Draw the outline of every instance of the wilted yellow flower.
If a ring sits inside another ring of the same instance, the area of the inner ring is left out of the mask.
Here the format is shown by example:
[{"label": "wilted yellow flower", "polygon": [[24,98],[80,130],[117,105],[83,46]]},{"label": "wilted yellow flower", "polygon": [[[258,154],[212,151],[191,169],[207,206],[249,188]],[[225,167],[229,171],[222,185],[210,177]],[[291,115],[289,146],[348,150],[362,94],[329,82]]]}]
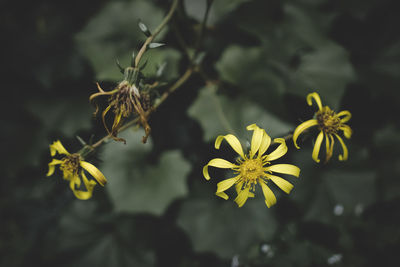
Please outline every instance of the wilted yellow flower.
[{"label": "wilted yellow flower", "polygon": [[308,105],[312,106],[312,99],[314,99],[318,106],[319,110],[315,114],[315,118],[304,122],[297,127],[293,134],[294,144],[298,150],[299,148],[296,141],[300,134],[310,127],[317,126],[320,132],[317,137],[312,154],[313,161],[320,162],[318,157],[322,142],[325,136],[326,154],[325,162],[327,162],[331,157],[333,153],[334,137],[338,139],[343,149],[343,154],[338,157],[341,162],[348,159],[348,149],[340,136],[338,135],[339,131],[343,131],[345,137],[349,139],[353,133],[351,129],[348,125],[344,124],[349,121],[351,117],[351,113],[347,110],[336,113],[327,106],[322,106],[321,100],[319,96],[316,92],[314,92],[307,95],[307,101]]},{"label": "wilted yellow flower", "polygon": [[[108,96],[108,106],[102,111],[102,118],[103,124],[110,137],[117,141],[121,141],[125,143],[125,139],[117,137],[118,133],[123,125],[125,120],[134,114],[138,116],[140,124],[143,126],[146,134],[143,138],[143,142],[145,143],[150,133],[151,129],[147,120],[147,113],[149,106],[149,100],[143,97],[135,83],[138,76],[138,70],[131,67],[129,67],[124,70],[124,80],[119,83],[112,91],[104,91],[97,82],[97,86],[99,92],[93,94],[89,97],[89,101],[91,102],[98,97],[103,96]],[[114,114],[114,118],[111,130],[108,127],[106,123],[106,115],[111,110]],[[95,116],[98,113],[99,109],[98,105],[96,104]]]},{"label": "wilted yellow flower", "polygon": [[219,150],[222,140],[225,139],[235,151],[242,157],[235,164],[220,158],[211,159],[208,164],[203,167],[203,175],[208,181],[210,178],[208,168],[210,166],[220,168],[232,169],[236,176],[225,180],[217,184],[217,188],[216,195],[228,200],[228,195],[224,192],[235,184],[236,190],[238,195],[235,200],[239,207],[243,206],[249,197],[254,197],[255,189],[255,185],[259,182],[265,198],[265,202],[268,207],[273,206],[276,202],[276,197],[267,184],[270,180],[285,192],[289,194],[293,187],[292,184],[280,177],[273,174],[274,173],[288,174],[298,177],[300,173],[300,169],[296,166],[289,164],[281,164],[271,165],[271,161],[278,159],[285,155],[288,149],[284,138],[278,138],[274,139],[274,143],[279,143],[279,145],[274,151],[269,154],[265,154],[271,143],[271,139],[264,129],[259,128],[256,124],[248,125],[246,130],[252,130],[253,134],[251,142],[251,147],[249,153],[245,154],[239,141],[234,135],[230,134],[223,136],[218,136],[215,142],[215,148]]},{"label": "wilted yellow flower", "polygon": [[[84,161],[82,155],[78,153],[70,154],[63,146],[59,140],[50,145],[50,151],[52,158],[58,153],[65,156],[61,160],[57,159],[54,159],[48,164],[49,168],[47,176],[50,176],[54,173],[56,165],[60,165],[60,169],[63,173],[63,178],[70,182],[70,187],[74,194],[78,199],[85,200],[91,198],[93,189],[96,184],[95,180],[88,180],[85,174],[85,170],[92,175],[99,184],[103,186],[107,183],[107,181],[103,174],[93,165],[91,163]],[[82,180],[86,190],[80,190]]]}]

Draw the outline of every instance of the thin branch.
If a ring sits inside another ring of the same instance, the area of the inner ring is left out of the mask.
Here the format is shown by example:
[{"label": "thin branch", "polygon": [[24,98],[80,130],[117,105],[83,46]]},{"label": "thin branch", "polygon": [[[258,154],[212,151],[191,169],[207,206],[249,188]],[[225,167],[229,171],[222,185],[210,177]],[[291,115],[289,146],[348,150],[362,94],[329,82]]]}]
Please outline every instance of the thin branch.
[{"label": "thin branch", "polygon": [[148,37],[143,45],[139,51],[138,54],[135,59],[135,68],[138,68],[141,58],[147,49],[148,46],[161,31],[169,21],[174,13],[178,5],[179,0],[174,0],[168,13],[161,23],[149,37]]},{"label": "thin branch", "polygon": [[[156,111],[159,106],[175,91],[183,85],[191,76],[194,73],[195,69],[194,67],[189,67],[183,75],[170,87],[165,91],[159,99],[159,101],[154,105],[152,109],[148,110],[145,114],[146,119],[148,119],[152,113]],[[133,119],[125,124],[120,128],[119,129],[117,133],[119,133],[138,123],[140,119],[139,117],[135,117],[137,118]],[[96,148],[111,138],[110,135],[107,135],[102,138],[90,147],[95,148]]]}]

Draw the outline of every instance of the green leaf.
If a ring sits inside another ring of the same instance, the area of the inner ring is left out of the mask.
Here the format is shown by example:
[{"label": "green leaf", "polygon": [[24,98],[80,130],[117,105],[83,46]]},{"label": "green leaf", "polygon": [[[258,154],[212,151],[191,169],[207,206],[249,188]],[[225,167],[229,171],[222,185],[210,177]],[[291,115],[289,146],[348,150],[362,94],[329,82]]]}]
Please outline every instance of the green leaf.
[{"label": "green leaf", "polygon": [[162,49],[151,49],[146,52],[142,58],[141,62],[145,62],[147,59],[147,64],[142,72],[146,77],[153,76],[157,76],[157,71],[159,68],[160,64],[166,64],[161,76],[164,81],[168,81],[173,80],[178,78],[180,74],[179,67],[179,62],[182,56],[177,50],[170,48],[164,48]]},{"label": "green leaf", "polygon": [[19,139],[19,134],[26,133],[26,127],[30,125],[15,125],[10,124],[7,131],[17,131],[11,135],[19,140],[18,144],[11,144],[9,149],[6,146],[6,150],[12,150],[14,152],[7,157],[9,161],[6,169],[10,169],[12,173],[20,169],[21,164],[26,164],[32,166],[37,166],[42,158],[38,155],[48,148],[49,144],[53,141],[48,139],[49,133],[60,132],[65,136],[73,138],[78,131],[90,129],[92,121],[91,115],[94,109],[88,103],[87,99],[74,96],[53,99],[50,101],[45,98],[33,98],[28,101],[25,108],[38,120],[37,125],[38,129],[30,128],[28,136]]},{"label": "green leaf", "polygon": [[376,201],[376,188],[375,184],[376,178],[376,173],[370,170],[366,169],[362,171],[352,170],[354,171],[344,171],[338,170],[328,171],[323,174],[322,178],[325,182],[332,195],[333,201],[344,206],[344,211],[353,212],[355,207],[360,204],[364,207]]},{"label": "green leaf", "polygon": [[[355,73],[349,59],[348,52],[342,47],[329,39],[328,33],[331,15],[323,17],[321,13],[312,8],[307,9],[303,7],[286,3],[270,5],[261,1],[256,1],[243,5],[237,15],[238,27],[259,38],[261,44],[256,47],[241,47],[236,45],[228,47],[223,53],[216,66],[221,78],[241,88],[242,93],[275,113],[284,111],[278,104],[284,93],[289,93],[304,97],[309,93],[315,91],[319,92],[325,105],[329,105],[333,108],[337,109],[346,86],[355,79]],[[257,23],[266,16],[264,11],[268,5],[267,10],[282,12],[283,19],[278,19],[273,16],[264,23]]]},{"label": "green leaf", "polygon": [[337,205],[343,207],[343,214],[353,215],[358,213],[358,210],[363,209],[376,201],[376,173],[368,169],[360,171],[358,170],[333,170],[325,170],[322,174],[314,175],[314,181],[317,185],[313,187],[312,191],[316,193],[309,192],[309,205],[308,210],[305,216],[306,220],[318,221],[323,223],[330,224],[334,215],[334,210]]},{"label": "green leaf", "polygon": [[269,108],[267,109],[282,112],[282,103],[281,105],[282,96],[286,89],[284,77],[277,69],[272,62],[269,61],[268,57],[265,53],[263,47],[257,47],[247,48],[236,45],[233,45],[226,48],[221,57],[216,64],[216,68],[218,71],[221,79],[239,87],[242,95],[255,101],[259,104]]},{"label": "green leaf", "polygon": [[[62,260],[56,266],[75,266],[79,267],[88,266],[133,266],[154,266],[155,262],[155,251],[142,244],[146,242],[141,231],[149,231],[146,229],[141,229],[135,218],[124,216],[118,216],[109,211],[100,213],[99,201],[83,201],[75,200],[69,208],[65,210],[60,222],[59,229],[57,236],[58,241],[54,245],[59,255],[53,256],[56,262]],[[68,255],[68,257],[61,257],[64,255]]]},{"label": "green leaf", "polygon": [[248,200],[242,208],[238,208],[236,204],[231,201],[218,200],[216,196],[212,194],[208,199],[192,199],[184,202],[181,212],[178,219],[178,223],[186,232],[189,236],[193,244],[195,252],[212,252],[223,258],[230,259],[235,255],[240,254],[244,254],[251,245],[271,239],[277,229],[277,222],[271,210],[267,208],[264,202],[259,198]]},{"label": "green leaf", "polygon": [[152,34],[151,33],[148,28],[144,23],[139,20],[139,21],[138,25],[141,31],[148,37]]},{"label": "green leaf", "polygon": [[292,73],[293,85],[292,87],[288,87],[288,91],[305,97],[310,92],[315,91],[319,93],[324,105],[328,105],[337,110],[342,96],[347,85],[355,79],[355,74],[349,59],[347,51],[340,46],[334,43],[327,43],[320,46],[314,51],[307,53],[302,56],[300,65],[296,72]]},{"label": "green leaf", "polygon": [[[243,3],[251,1],[252,0],[219,0],[217,1],[213,1],[211,8],[209,12],[209,16],[207,22],[208,25],[212,25],[217,23],[240,6]],[[206,0],[184,0],[185,5],[187,14],[198,21],[202,23],[206,9]]]},{"label": "green leaf", "polygon": [[[120,60],[122,65],[126,66],[130,65],[131,57],[131,51],[138,48],[143,42],[145,37],[137,24],[138,19],[142,19],[145,24],[151,29],[156,28],[163,18],[165,12],[151,3],[150,1],[141,0],[137,1],[122,1],[108,3],[97,15],[93,17],[82,31],[76,35],[76,40],[78,48],[90,61],[95,71],[97,80],[105,80],[120,81],[123,77],[113,63],[116,58]],[[157,38],[161,40],[166,31],[164,29]]]},{"label": "green leaf", "polygon": [[128,130],[120,136],[128,141],[126,145],[119,143],[114,143],[106,146],[104,153],[102,158],[104,162],[100,168],[108,180],[106,188],[117,211],[132,212],[145,212],[159,215],[162,214],[171,202],[178,198],[183,197],[187,194],[186,176],[190,170],[190,165],[178,151],[171,151],[165,152],[161,155],[158,163],[154,164],[149,163],[149,159],[150,151],[152,146],[151,141],[145,144],[140,141],[145,132]]},{"label": "green leaf", "polygon": [[[72,97],[64,98],[54,99],[51,102],[45,99],[33,99],[27,104],[29,112],[31,112],[41,120],[45,128],[50,131],[59,131],[68,136],[74,136],[78,130],[86,130],[90,129],[92,120],[91,115],[93,112],[93,107],[88,102],[88,98]],[[93,84],[93,89],[95,89],[95,84]]]},{"label": "green leaf", "polygon": [[264,110],[256,104],[244,99],[232,99],[216,94],[216,88],[206,87],[201,90],[197,99],[188,110],[188,114],[199,121],[204,131],[204,140],[209,141],[214,139],[219,135],[231,133],[235,134],[239,138],[243,138],[250,133],[246,130],[246,126],[255,123],[260,127],[265,129],[268,134],[272,137],[281,137],[289,132],[293,127],[289,124],[280,120],[280,119]]},{"label": "green leaf", "polygon": [[151,49],[160,47],[165,45],[165,43],[150,43],[148,47]]}]

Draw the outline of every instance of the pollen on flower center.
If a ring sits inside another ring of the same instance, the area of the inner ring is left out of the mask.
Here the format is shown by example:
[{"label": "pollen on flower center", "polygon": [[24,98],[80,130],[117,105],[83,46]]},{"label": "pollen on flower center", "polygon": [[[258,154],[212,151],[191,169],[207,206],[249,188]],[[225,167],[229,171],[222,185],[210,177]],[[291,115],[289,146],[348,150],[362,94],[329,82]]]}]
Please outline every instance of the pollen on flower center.
[{"label": "pollen on flower center", "polygon": [[340,119],[333,110],[332,111],[329,107],[325,106],[320,110],[316,113],[316,118],[318,122],[319,128],[319,130],[321,130],[328,134],[338,133],[337,132],[341,124]]},{"label": "pollen on flower center", "polygon": [[250,182],[256,182],[256,180],[264,175],[263,164],[262,160],[259,158],[255,158],[257,159],[247,159],[241,163],[240,168],[240,172],[242,179],[243,179]]},{"label": "pollen on flower center", "polygon": [[81,158],[79,154],[75,153],[67,156],[63,159],[63,162],[60,168],[62,171],[70,173],[76,175],[78,172],[79,171]]}]

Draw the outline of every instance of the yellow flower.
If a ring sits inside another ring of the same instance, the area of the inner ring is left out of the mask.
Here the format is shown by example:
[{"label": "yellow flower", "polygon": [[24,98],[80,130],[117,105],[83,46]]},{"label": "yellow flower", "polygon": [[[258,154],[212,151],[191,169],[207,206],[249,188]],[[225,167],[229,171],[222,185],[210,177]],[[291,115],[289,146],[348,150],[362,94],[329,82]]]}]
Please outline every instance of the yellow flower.
[{"label": "yellow flower", "polygon": [[228,195],[224,192],[235,184],[236,190],[238,195],[235,200],[239,207],[243,206],[249,197],[254,197],[255,189],[255,185],[259,182],[265,198],[265,202],[268,208],[272,206],[276,203],[276,197],[267,184],[270,180],[274,183],[286,193],[289,194],[293,187],[289,182],[280,177],[273,174],[274,173],[288,174],[299,177],[300,169],[296,166],[288,164],[281,164],[271,165],[271,161],[278,159],[285,155],[288,149],[283,138],[278,138],[274,139],[274,143],[279,143],[279,146],[274,151],[269,154],[265,154],[271,143],[271,139],[264,129],[259,128],[256,124],[248,125],[246,130],[252,130],[253,134],[251,142],[251,147],[248,154],[244,154],[242,147],[239,141],[234,135],[230,134],[223,136],[218,136],[215,142],[215,148],[219,149],[222,141],[225,139],[234,150],[242,157],[235,164],[220,158],[211,159],[208,164],[203,167],[203,175],[208,181],[210,178],[208,168],[210,166],[220,168],[232,169],[236,176],[218,183],[217,188],[216,195],[228,200]]},{"label": "yellow flower", "polygon": [[[63,173],[63,178],[70,182],[70,187],[74,194],[78,199],[85,200],[91,198],[94,186],[96,185],[96,182],[92,180],[88,180],[85,174],[85,170],[94,177],[99,184],[103,186],[107,183],[107,181],[103,174],[93,165],[91,163],[84,161],[82,155],[78,153],[70,154],[64,147],[59,140],[50,145],[50,151],[52,158],[58,153],[65,156],[61,160],[57,159],[54,159],[48,164],[49,168],[47,176],[50,176],[54,173],[56,165],[60,165],[60,169]],[[86,190],[80,190],[82,180]]]},{"label": "yellow flower", "polygon": [[304,122],[296,128],[293,134],[293,142],[297,149],[300,149],[296,142],[296,141],[300,134],[310,127],[317,126],[320,132],[317,137],[312,154],[312,159],[318,163],[320,160],[318,157],[322,142],[325,136],[326,154],[325,163],[331,158],[333,153],[334,137],[338,138],[343,150],[343,154],[338,157],[340,161],[348,160],[348,149],[340,136],[338,135],[339,131],[343,131],[345,137],[349,139],[353,133],[351,129],[348,125],[344,124],[349,121],[351,117],[351,113],[347,110],[336,113],[327,106],[322,106],[321,100],[319,96],[316,92],[314,92],[307,95],[307,101],[308,105],[312,106],[312,99],[314,99],[318,106],[319,110],[315,114],[315,118]]}]

